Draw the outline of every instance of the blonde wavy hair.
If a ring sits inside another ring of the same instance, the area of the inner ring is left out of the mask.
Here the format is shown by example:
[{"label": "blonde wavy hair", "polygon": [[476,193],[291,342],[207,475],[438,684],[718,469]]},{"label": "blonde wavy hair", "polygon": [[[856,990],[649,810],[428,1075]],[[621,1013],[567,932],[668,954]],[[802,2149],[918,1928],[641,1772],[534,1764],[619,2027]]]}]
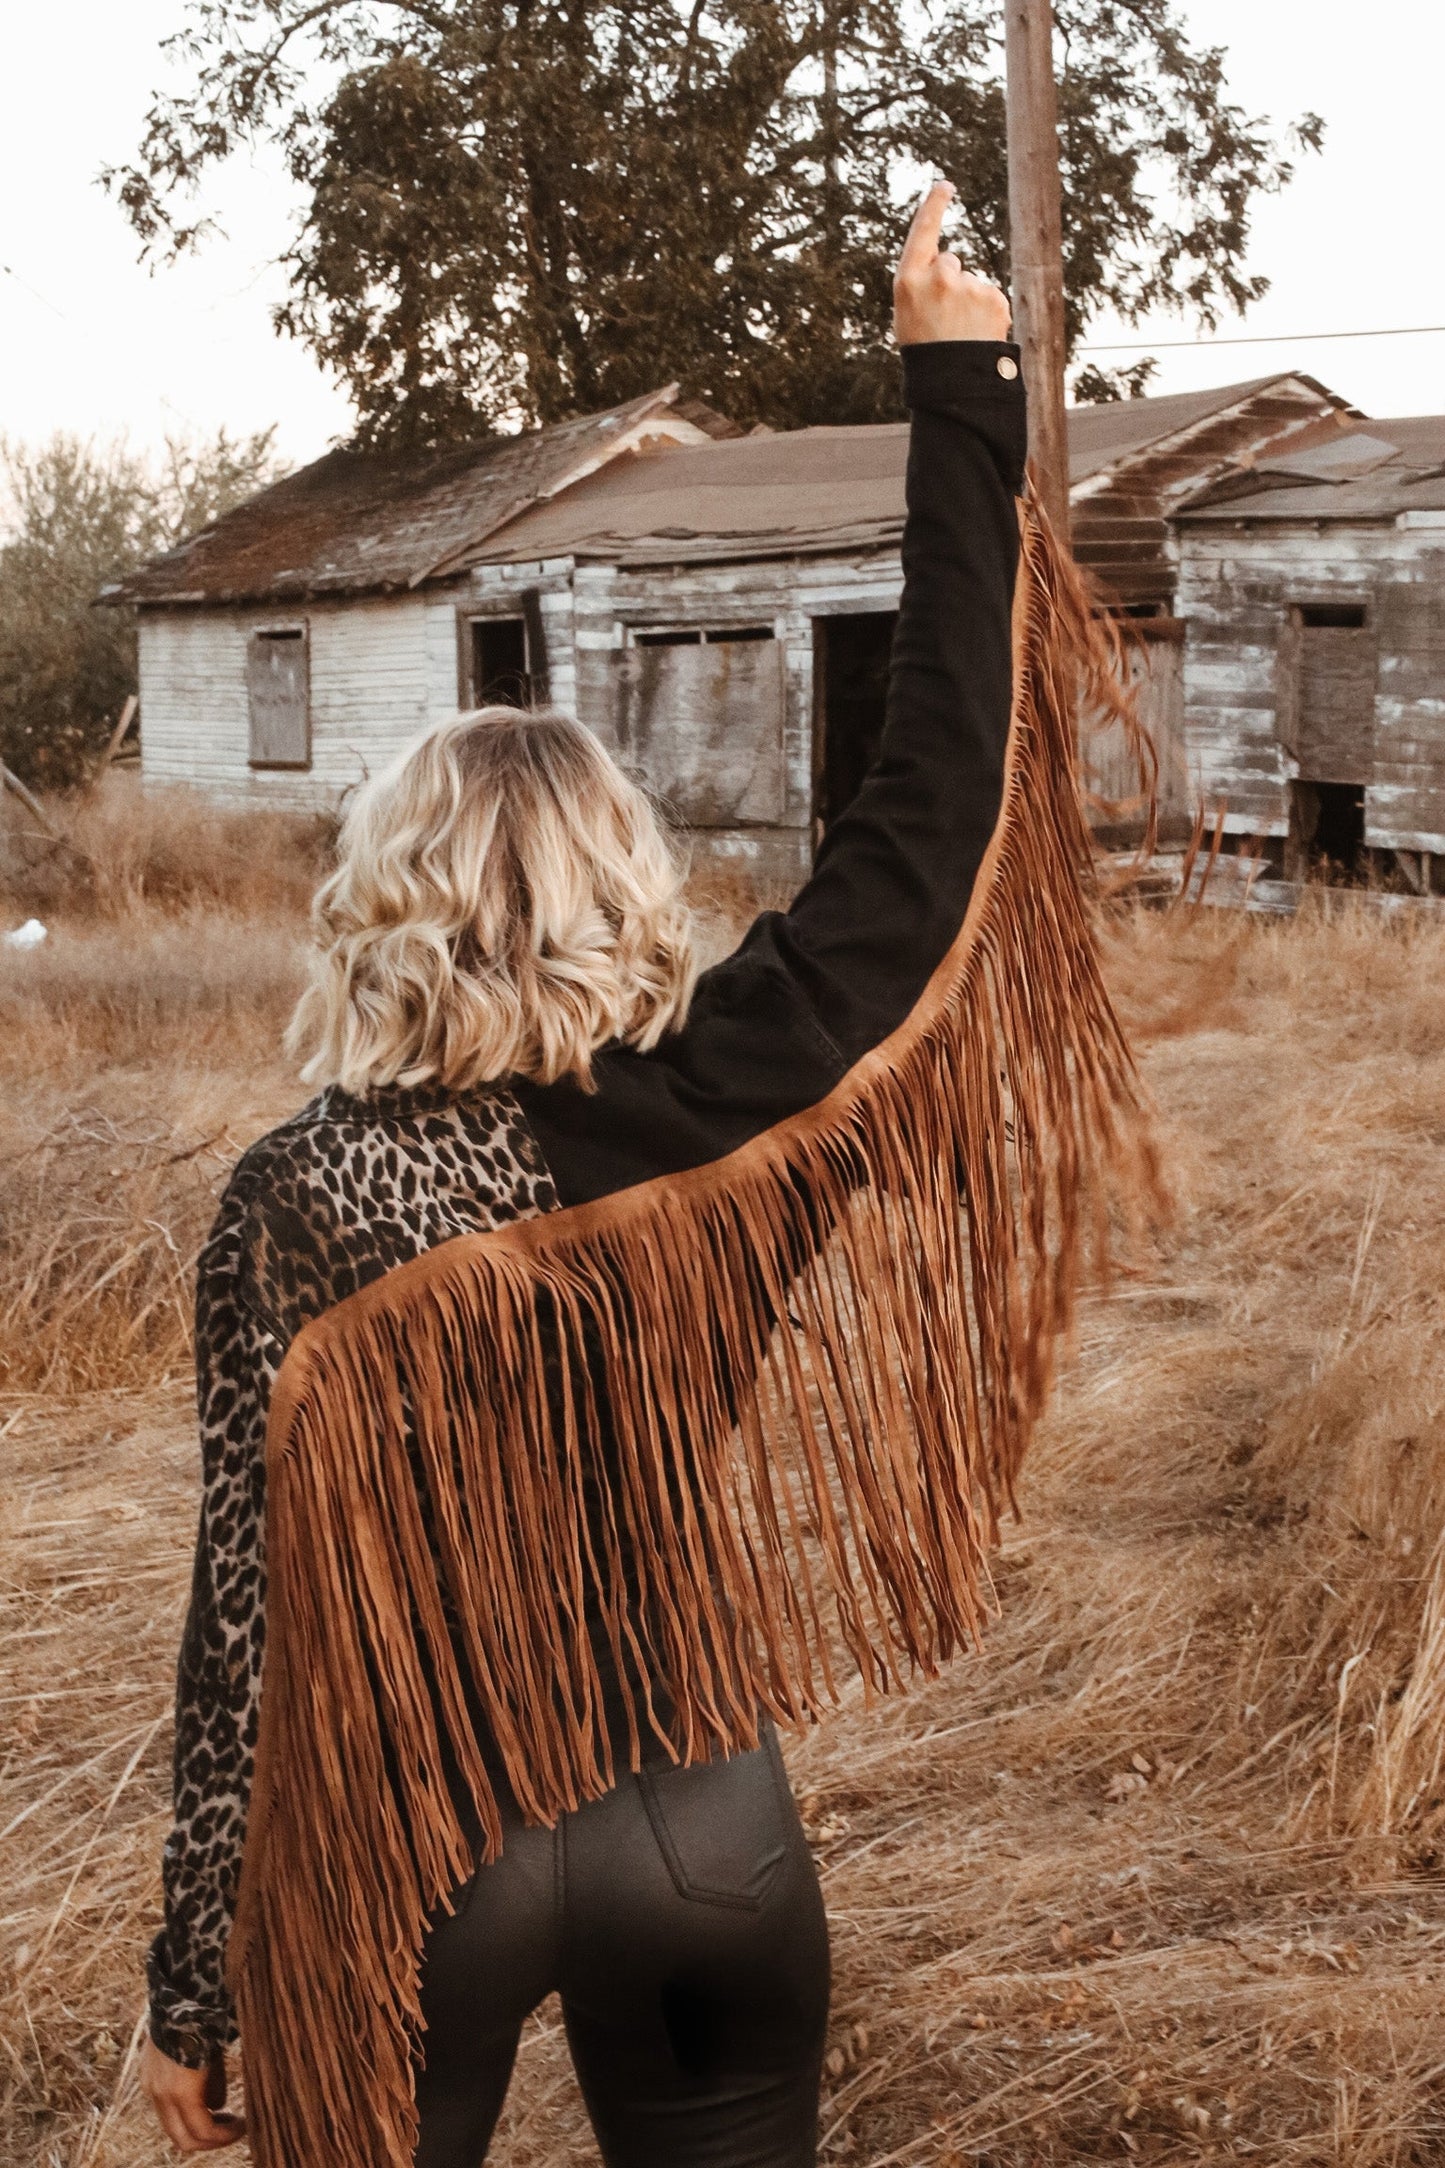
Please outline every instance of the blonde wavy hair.
[{"label": "blonde wavy hair", "polygon": [[611,1040],[649,1049],[685,1017],[696,974],[690,915],[682,898],[683,870],[649,802],[584,726],[561,713],[492,706],[451,719],[427,732],[402,758],[360,790],[341,828],[338,866],[318,892],[312,914],[320,951],[286,1037],[289,1049],[306,1057],[302,1078],[364,1096],[381,1086],[435,1083],[458,1092],[513,1074],[546,1083],[569,1075],[590,1090],[592,1054]]}]

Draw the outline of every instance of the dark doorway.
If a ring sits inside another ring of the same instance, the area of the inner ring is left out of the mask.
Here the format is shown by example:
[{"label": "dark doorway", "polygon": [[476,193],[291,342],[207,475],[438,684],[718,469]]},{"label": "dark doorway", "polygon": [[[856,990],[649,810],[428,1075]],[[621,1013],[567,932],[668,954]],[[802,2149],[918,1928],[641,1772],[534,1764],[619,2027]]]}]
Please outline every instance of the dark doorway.
[{"label": "dark doorway", "polygon": [[852,801],[877,755],[885,719],[890,657],[897,612],[889,611],[814,618],[814,811],[820,834]]},{"label": "dark doorway", "polygon": [[496,704],[520,707],[528,705],[533,694],[528,666],[526,621],[521,617],[475,619],[471,623],[471,690],[474,707]]},{"label": "dark doorway", "polygon": [[1290,869],[1298,879],[1313,872],[1354,877],[1361,871],[1365,832],[1364,786],[1299,780],[1291,785]]}]

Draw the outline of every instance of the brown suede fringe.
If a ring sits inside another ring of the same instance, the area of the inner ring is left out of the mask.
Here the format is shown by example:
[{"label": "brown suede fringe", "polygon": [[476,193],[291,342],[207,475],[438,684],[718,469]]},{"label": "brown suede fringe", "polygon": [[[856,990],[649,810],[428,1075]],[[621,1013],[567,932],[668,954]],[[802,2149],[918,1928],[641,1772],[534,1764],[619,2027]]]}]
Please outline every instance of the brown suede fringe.
[{"label": "brown suede fringe", "polygon": [[493,1854],[501,1832],[471,1710],[480,1708],[523,1814],[542,1824],[608,1790],[616,1776],[602,1704],[608,1672],[625,1683],[633,1758],[656,1735],[686,1761],[756,1745],[759,1708],[792,1725],[816,1717],[855,1668],[869,1694],[929,1676],[977,1635],[986,1601],[986,1563],[1085,1271],[1104,1265],[1111,1211],[1158,1185],[1136,1071],[1100,978],[1073,738],[1081,706],[1127,713],[1110,644],[1036,514],[1028,513],[1015,610],[1015,692],[1002,813],[959,937],[907,1021],[818,1104],[710,1166],[430,1251],[344,1302],[300,1333],[275,1384],[268,1441],[268,1631],[256,1776],[229,1966],[243,2042],[249,2137],[258,2168],[404,2168],[414,2152],[419,1958],[426,1918],[475,1866],[446,1775],[459,1770]]}]

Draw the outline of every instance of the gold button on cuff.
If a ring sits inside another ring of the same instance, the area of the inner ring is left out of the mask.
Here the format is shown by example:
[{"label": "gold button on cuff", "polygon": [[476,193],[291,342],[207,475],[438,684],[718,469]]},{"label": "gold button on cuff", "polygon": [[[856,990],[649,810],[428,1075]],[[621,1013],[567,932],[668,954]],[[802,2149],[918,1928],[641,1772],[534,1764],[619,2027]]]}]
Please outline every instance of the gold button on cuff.
[{"label": "gold button on cuff", "polygon": [[1012,381],[1018,377],[1019,373],[1018,363],[1010,355],[1001,355],[997,361],[997,370],[999,375],[1006,380]]}]

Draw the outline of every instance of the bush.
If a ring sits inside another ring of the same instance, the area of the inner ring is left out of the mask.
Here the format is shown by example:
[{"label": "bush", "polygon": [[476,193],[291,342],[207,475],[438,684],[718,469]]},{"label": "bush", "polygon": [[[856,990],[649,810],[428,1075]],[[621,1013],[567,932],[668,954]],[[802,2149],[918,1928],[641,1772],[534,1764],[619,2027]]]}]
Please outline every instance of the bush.
[{"label": "bush", "polygon": [[279,475],[272,429],[236,440],[223,428],[209,441],[168,440],[160,461],[146,462],[121,445],[100,448],[62,432],[34,451],[0,442],[0,465],[8,498],[8,539],[0,551],[0,758],[29,784],[65,789],[81,781],[104,744],[127,694],[136,690],[134,610],[95,607],[99,590],[206,525]]}]

